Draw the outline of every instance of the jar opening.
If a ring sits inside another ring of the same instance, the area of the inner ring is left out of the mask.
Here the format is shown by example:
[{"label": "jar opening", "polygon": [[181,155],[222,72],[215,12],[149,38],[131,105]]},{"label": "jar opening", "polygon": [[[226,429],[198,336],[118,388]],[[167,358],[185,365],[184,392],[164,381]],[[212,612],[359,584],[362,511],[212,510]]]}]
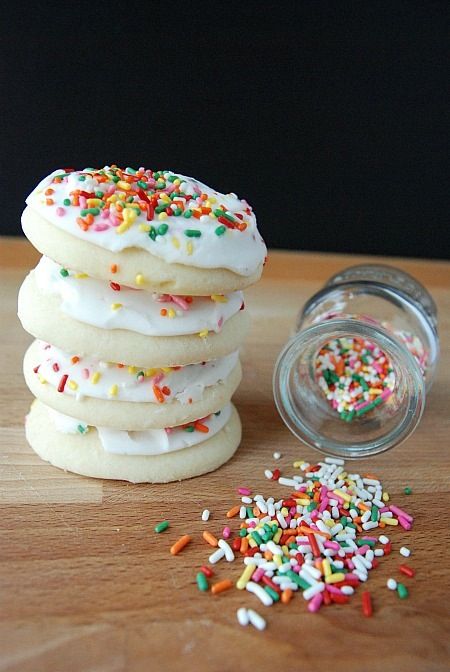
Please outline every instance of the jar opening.
[{"label": "jar opening", "polygon": [[277,362],[274,375],[274,396],[279,413],[291,431],[304,442],[328,454],[346,457],[359,457],[379,453],[399,443],[411,433],[419,421],[423,408],[425,384],[418,362],[409,351],[382,327],[350,319],[332,319],[309,327],[299,333],[286,345]]}]

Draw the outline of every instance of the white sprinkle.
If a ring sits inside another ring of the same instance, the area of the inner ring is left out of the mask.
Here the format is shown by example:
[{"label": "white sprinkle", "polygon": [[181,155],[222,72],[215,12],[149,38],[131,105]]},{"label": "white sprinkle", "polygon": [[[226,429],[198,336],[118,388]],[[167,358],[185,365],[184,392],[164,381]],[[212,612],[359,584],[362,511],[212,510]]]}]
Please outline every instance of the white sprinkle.
[{"label": "white sprinkle", "polygon": [[247,626],[249,622],[248,612],[246,608],[239,608],[236,613],[237,619],[238,621],[241,626]]},{"label": "white sprinkle", "polygon": [[218,544],[219,548],[223,550],[225,555],[225,559],[229,562],[230,562],[234,561],[235,557],[234,553],[232,549],[228,543],[225,540],[221,539],[218,542]]},{"label": "white sprinkle", "polygon": [[313,585],[309,588],[303,591],[303,596],[305,600],[309,600],[313,597],[319,593],[324,591],[325,589],[325,583],[321,582],[320,582]]},{"label": "white sprinkle", "polygon": [[374,554],[376,557],[380,557],[384,556],[384,550],[382,549],[375,549]]},{"label": "white sprinkle", "polygon": [[247,516],[247,511],[245,506],[241,506],[240,509],[239,515],[240,519],[245,519]]},{"label": "white sprinkle", "polygon": [[273,478],[273,472],[267,469],[267,470],[264,471],[264,474],[267,479],[270,480]]},{"label": "white sprinkle", "polygon": [[341,592],[345,595],[352,595],[354,592],[354,588],[351,586],[342,586],[341,588]]},{"label": "white sprinkle", "polygon": [[264,630],[266,627],[266,623],[265,619],[252,609],[248,609],[247,612],[250,623],[257,629],[260,631]]},{"label": "white sprinkle", "polygon": [[255,582],[249,581],[246,585],[246,590],[252,593],[266,606],[271,606],[273,603],[271,596],[260,586]]},{"label": "white sprinkle", "polygon": [[289,486],[290,487],[294,487],[298,485],[298,482],[292,478],[279,477],[278,482],[281,485]]},{"label": "white sprinkle", "polygon": [[387,536],[383,535],[382,534],[379,538],[379,542],[384,545],[388,543],[389,543],[389,538]]},{"label": "white sprinkle", "polygon": [[210,516],[210,511],[207,509],[205,509],[202,513],[201,518],[203,522],[205,522],[209,520]]},{"label": "white sprinkle", "polygon": [[267,542],[267,550],[271,552],[274,555],[278,555],[282,556],[283,555],[283,551],[281,547],[276,544],[271,540]]},{"label": "white sprinkle", "polygon": [[218,548],[217,550],[210,555],[209,560],[208,560],[210,564],[215,564],[225,556],[225,552],[222,548]]},{"label": "white sprinkle", "polygon": [[362,525],[363,529],[366,530],[374,529],[378,527],[378,522],[374,522],[368,521]]},{"label": "white sprinkle", "polygon": [[343,466],[345,461],[339,458],[330,457],[326,457],[325,459],[325,463],[334,465]]},{"label": "white sprinkle", "polygon": [[275,460],[279,460],[281,458],[281,454],[279,452],[275,452],[273,453],[273,457]]},{"label": "white sprinkle", "polygon": [[390,590],[396,590],[397,586],[397,581],[393,578],[389,578],[387,581],[387,588]]},{"label": "white sprinkle", "polygon": [[244,504],[252,504],[253,502],[252,498],[251,498],[247,496],[243,496],[241,499],[241,502]]},{"label": "white sprinkle", "polygon": [[400,554],[404,557],[409,557],[411,554],[411,552],[409,548],[405,547],[401,547],[400,550]]}]

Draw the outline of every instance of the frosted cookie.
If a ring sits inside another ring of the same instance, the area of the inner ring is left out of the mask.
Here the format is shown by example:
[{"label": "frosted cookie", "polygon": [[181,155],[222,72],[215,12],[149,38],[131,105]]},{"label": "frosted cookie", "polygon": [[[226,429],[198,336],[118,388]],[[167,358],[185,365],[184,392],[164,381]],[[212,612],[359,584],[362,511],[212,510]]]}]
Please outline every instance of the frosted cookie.
[{"label": "frosted cookie", "polygon": [[46,405],[64,414],[75,417],[90,425],[106,426],[117,429],[140,430],[151,428],[163,428],[182,424],[216,412],[226,405],[240,383],[242,373],[237,351],[217,360],[181,367],[166,367],[162,369],[147,369],[102,362],[92,357],[72,356],[42,341],[35,341],[26,352],[24,360],[24,374],[27,385],[33,394]]},{"label": "frosted cookie", "polygon": [[40,252],[68,267],[82,270],[94,277],[108,281],[113,271],[119,283],[162,293],[201,295],[232,291],[244,288],[259,280],[267,251],[257,228],[255,216],[250,206],[234,194],[222,194],[194,179],[168,171],[134,170],[107,166],[102,170],[87,169],[83,171],[56,171],[42,181],[26,200],[28,206],[21,217],[24,233]]},{"label": "frosted cookie", "polygon": [[82,273],[74,273],[43,257],[34,271],[27,276],[19,292],[18,314],[24,328],[35,337],[55,345],[64,351],[81,355],[91,355],[100,360],[147,367],[183,365],[218,358],[237,350],[247,334],[248,322],[241,292],[206,296],[160,295],[130,288],[116,283],[97,280]]},{"label": "frosted cookie", "polygon": [[230,403],[220,413],[186,427],[174,428],[169,433],[164,430],[148,430],[144,432],[123,432],[111,429],[87,427],[76,420],[53,411],[40,402],[35,400],[26,419],[26,437],[31,446],[40,457],[57,467],[83,475],[100,478],[155,483],[174,481],[192,477],[214,470],[230,459],[241,441],[241,424],[236,410]]}]

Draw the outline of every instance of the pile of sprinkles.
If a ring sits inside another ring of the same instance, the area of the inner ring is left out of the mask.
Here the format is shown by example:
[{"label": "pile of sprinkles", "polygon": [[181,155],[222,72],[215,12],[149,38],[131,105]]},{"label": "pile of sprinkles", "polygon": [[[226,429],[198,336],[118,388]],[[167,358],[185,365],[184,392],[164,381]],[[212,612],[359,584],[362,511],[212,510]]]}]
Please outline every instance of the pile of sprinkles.
[{"label": "pile of sprinkles", "polygon": [[[242,200],[242,210],[230,212],[217,196],[217,192],[204,193],[200,184],[189,184],[185,178],[166,170],[134,169],[130,167],[123,169],[113,164],[102,169],[87,168],[83,171],[75,171],[69,167],[53,177],[51,184],[44,192],[46,206],[56,208],[56,214],[62,218],[70,209],[77,208],[77,225],[84,231],[103,232],[114,227],[117,234],[122,235],[136,223],[142,233],[154,241],[170,233],[170,217],[181,218],[187,222],[184,231],[187,248],[192,250],[193,240],[202,237],[202,231],[195,226],[195,221],[214,226],[216,237],[224,236],[228,230],[245,231],[249,225],[248,217],[252,214],[252,208]],[[65,198],[59,199],[60,185],[67,186],[67,182],[73,187]],[[181,244],[178,238],[172,236],[172,244],[177,248]]]},{"label": "pile of sprinkles", "polygon": [[[278,500],[258,494],[252,495],[250,488],[238,487],[239,502],[226,513],[227,523],[220,538],[207,529],[202,535],[204,541],[214,549],[205,564],[198,570],[195,579],[199,591],[216,595],[234,588],[246,593],[251,601],[258,600],[265,608],[277,604],[287,605],[300,592],[311,614],[325,607],[349,603],[356,590],[361,593],[361,609],[364,617],[371,617],[376,609],[376,602],[365,585],[371,571],[377,567],[381,558],[392,553],[392,543],[385,532],[388,528],[400,527],[409,532],[414,518],[391,501],[380,480],[373,474],[360,475],[346,471],[343,459],[327,457],[324,461],[313,464],[297,460],[292,466],[300,472],[288,478],[282,476],[279,469],[264,471],[266,478],[292,489],[287,496]],[[238,608],[236,616],[240,626],[252,625],[260,631],[266,628],[266,620],[249,606]],[[243,560],[243,569],[238,577],[215,580],[215,567],[219,562],[234,563],[238,555]],[[410,596],[407,584],[390,577],[385,585],[402,600]],[[416,570],[402,562],[398,569],[405,581],[414,577]],[[171,548],[172,554],[183,549],[193,538],[185,534]],[[411,556],[410,548],[400,548],[402,559]],[[154,527],[157,532],[167,529],[167,520]],[[232,532],[230,525],[235,520],[239,520],[239,528]]]},{"label": "pile of sprinkles", "polygon": [[316,380],[331,406],[339,415],[342,420],[349,422],[367,413],[385,402],[391,396],[395,386],[395,376],[394,371],[386,354],[375,344],[365,339],[353,337],[346,337],[332,340],[323,345],[317,354],[315,362]]}]

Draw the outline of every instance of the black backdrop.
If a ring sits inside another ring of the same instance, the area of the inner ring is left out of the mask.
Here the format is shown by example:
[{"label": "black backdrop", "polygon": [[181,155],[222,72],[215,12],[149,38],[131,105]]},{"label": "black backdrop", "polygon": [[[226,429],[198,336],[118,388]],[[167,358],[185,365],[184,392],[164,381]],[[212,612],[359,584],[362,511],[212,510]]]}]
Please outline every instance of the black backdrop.
[{"label": "black backdrop", "polygon": [[240,2],[153,2],[65,3],[12,2],[1,22],[3,83],[1,95],[2,191],[1,233],[17,234],[24,197],[41,177],[57,167],[112,164],[171,169],[194,176],[219,189],[236,192],[253,204],[266,242],[272,247],[439,257],[450,257],[447,187],[450,166],[447,141],[449,52],[449,4],[432,2]]}]

